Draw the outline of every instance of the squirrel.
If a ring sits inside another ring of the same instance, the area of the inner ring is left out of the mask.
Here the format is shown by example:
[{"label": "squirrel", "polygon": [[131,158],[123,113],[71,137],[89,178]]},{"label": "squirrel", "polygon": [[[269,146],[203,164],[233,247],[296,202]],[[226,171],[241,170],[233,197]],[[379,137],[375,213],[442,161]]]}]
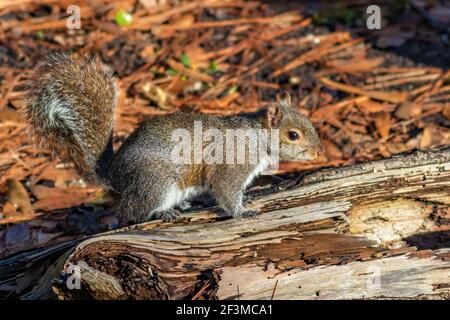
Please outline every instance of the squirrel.
[{"label": "squirrel", "polygon": [[[73,163],[76,170],[88,181],[100,185],[112,195],[114,212],[118,218],[127,223],[139,223],[154,219],[173,220],[179,217],[179,211],[173,207],[202,193],[209,193],[227,214],[234,217],[242,215],[254,217],[257,212],[244,209],[243,202],[244,192],[256,176],[277,161],[311,160],[324,152],[324,148],[310,120],[292,107],[288,92],[276,102],[256,112],[225,116],[207,114],[178,112],[154,117],[146,121],[130,135],[117,151],[113,150],[114,115],[118,96],[118,88],[112,71],[100,61],[89,56],[55,52],[50,54],[37,64],[27,81],[26,100],[23,114],[31,134],[39,146],[48,149],[62,160]],[[192,134],[196,123],[201,123],[204,130],[213,129],[216,134],[239,129],[259,130],[267,143],[270,132],[277,132],[277,152],[269,152],[253,163],[246,157],[244,163],[180,163],[174,160],[173,151],[177,144],[173,137],[174,130]]]}]

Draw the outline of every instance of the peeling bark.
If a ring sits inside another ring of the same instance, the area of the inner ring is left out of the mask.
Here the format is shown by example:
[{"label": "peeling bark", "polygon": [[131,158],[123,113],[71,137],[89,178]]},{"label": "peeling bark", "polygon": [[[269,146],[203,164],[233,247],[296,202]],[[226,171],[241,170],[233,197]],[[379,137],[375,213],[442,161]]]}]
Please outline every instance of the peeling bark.
[{"label": "peeling bark", "polygon": [[[450,261],[449,219],[450,187],[450,147],[428,151],[418,151],[371,163],[321,171],[307,176],[303,180],[293,179],[266,190],[258,191],[259,195],[252,197],[251,207],[261,210],[262,214],[255,219],[223,219],[216,209],[188,214],[180,221],[173,223],[150,222],[130,229],[96,236],[79,244],[65,262],[63,271],[73,264],[81,264],[92,272],[109,276],[104,287],[109,287],[111,278],[120,288],[120,298],[143,299],[187,299],[195,297],[205,299],[247,299],[284,299],[418,298],[430,296],[446,297],[449,291]],[[63,299],[75,299],[83,297],[108,298],[109,293],[101,294],[101,277],[93,279],[88,273],[81,273],[82,290],[68,290],[64,283],[57,286],[58,296]]]},{"label": "peeling bark", "polygon": [[[252,202],[247,206],[259,209],[262,213],[255,219],[225,219],[217,208],[188,213],[175,223],[156,221],[108,232],[85,240],[75,246],[62,246],[66,251],[25,298],[43,298],[48,296],[50,278],[54,280],[53,290],[60,299],[254,299],[298,299],[448,298],[450,290],[449,278],[450,274],[450,147],[425,151],[417,151],[374,162],[324,170],[300,178],[296,177],[266,189],[250,192]],[[81,267],[81,290],[68,290],[65,281],[69,270],[73,265]],[[27,259],[11,257],[9,261],[21,266]],[[0,286],[5,271],[0,260]]]}]

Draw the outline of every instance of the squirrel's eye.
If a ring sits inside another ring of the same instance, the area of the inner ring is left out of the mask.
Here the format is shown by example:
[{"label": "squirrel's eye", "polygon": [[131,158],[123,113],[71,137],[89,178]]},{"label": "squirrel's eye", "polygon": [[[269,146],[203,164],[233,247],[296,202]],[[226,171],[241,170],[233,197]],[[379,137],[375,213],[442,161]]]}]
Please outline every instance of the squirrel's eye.
[{"label": "squirrel's eye", "polygon": [[298,140],[300,137],[299,133],[295,131],[289,131],[288,134],[289,139],[293,141]]}]

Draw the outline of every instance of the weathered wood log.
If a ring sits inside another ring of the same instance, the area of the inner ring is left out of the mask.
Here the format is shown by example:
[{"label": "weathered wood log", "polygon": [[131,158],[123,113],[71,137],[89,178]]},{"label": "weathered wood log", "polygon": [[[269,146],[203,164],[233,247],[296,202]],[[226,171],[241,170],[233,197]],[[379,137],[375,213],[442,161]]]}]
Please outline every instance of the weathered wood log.
[{"label": "weathered wood log", "polygon": [[368,163],[319,171],[302,178],[294,178],[268,190],[261,190],[249,205],[263,212],[255,219],[224,219],[216,209],[186,214],[183,219],[174,223],[151,222],[130,228],[93,237],[78,244],[69,255],[58,262],[67,275],[78,265],[81,289],[69,289],[63,280],[52,287],[60,299],[94,298],[99,299],[236,299],[247,299],[388,298],[413,298],[436,297],[447,298],[450,291],[450,147],[424,151],[418,151]]}]

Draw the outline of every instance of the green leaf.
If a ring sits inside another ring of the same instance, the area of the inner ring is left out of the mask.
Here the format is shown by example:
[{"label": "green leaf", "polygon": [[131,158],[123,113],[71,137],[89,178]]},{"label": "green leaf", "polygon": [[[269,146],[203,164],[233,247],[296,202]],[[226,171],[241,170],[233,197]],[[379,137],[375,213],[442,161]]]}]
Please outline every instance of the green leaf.
[{"label": "green leaf", "polygon": [[165,72],[169,75],[172,76],[178,75],[177,74],[177,73],[174,69],[170,68]]},{"label": "green leaf", "polygon": [[228,95],[234,94],[234,93],[238,91],[238,86],[234,85],[236,86],[232,86],[228,89],[227,94]]},{"label": "green leaf", "polygon": [[120,26],[126,26],[131,24],[132,20],[132,15],[124,10],[120,10],[116,12],[115,17],[115,22]]},{"label": "green leaf", "polygon": [[212,73],[219,71],[219,66],[215,60],[212,60],[209,65],[208,70],[211,74]]},{"label": "green leaf", "polygon": [[45,35],[43,31],[41,30],[40,30],[36,32],[36,36],[40,39],[43,39]]},{"label": "green leaf", "polygon": [[183,54],[180,58],[181,63],[187,68],[191,67],[190,66],[190,62],[189,57],[185,54]]}]

